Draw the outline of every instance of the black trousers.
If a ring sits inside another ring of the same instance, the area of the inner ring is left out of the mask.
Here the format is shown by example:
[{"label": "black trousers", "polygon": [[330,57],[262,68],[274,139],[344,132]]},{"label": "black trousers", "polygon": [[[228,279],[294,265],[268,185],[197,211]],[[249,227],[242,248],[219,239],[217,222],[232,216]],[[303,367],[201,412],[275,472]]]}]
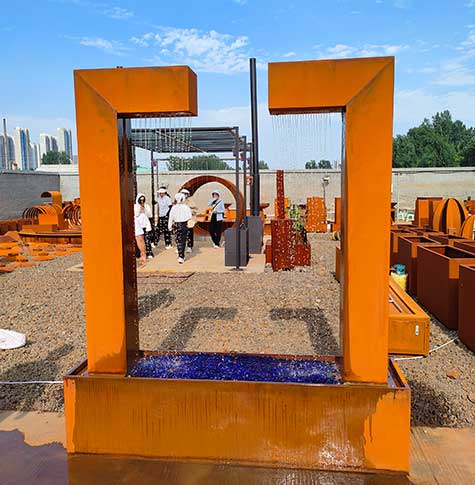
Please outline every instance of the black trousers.
[{"label": "black trousers", "polygon": [[147,233],[144,227],[144,239],[145,243],[146,253],[147,256],[151,256],[153,257],[152,243],[154,235],[154,231],[153,230],[148,232]]},{"label": "black trousers", "polygon": [[192,248],[193,248],[194,244],[194,228],[187,228],[186,241],[186,243],[187,247]]},{"label": "black trousers", "polygon": [[162,234],[163,234],[164,239],[166,247],[171,245],[171,234],[169,230],[168,229],[168,216],[163,216],[165,217],[159,217],[158,222],[156,233],[156,239],[157,243],[158,243]]},{"label": "black trousers", "polygon": [[187,238],[188,231],[187,222],[176,222],[175,225],[175,232],[176,244],[178,252],[178,256],[181,258],[185,258],[185,249]]},{"label": "black trousers", "polygon": [[209,226],[209,232],[211,237],[214,244],[219,246],[220,245],[222,230],[222,221],[217,221],[217,215],[213,212]]}]

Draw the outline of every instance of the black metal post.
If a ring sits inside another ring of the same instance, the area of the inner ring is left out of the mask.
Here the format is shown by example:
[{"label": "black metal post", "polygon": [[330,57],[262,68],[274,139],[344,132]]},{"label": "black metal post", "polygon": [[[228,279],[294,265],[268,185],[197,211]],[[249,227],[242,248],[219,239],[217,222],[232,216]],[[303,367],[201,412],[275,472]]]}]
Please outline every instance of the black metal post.
[{"label": "black metal post", "polygon": [[240,229],[241,222],[239,217],[240,207],[239,199],[240,199],[239,167],[240,157],[240,148],[239,127],[234,127],[235,135],[235,173],[236,195],[236,228],[235,226],[236,234],[236,263],[235,270],[239,272],[240,268],[241,240],[241,227]]},{"label": "black metal post", "polygon": [[251,212],[252,216],[259,216],[260,208],[260,187],[259,164],[258,141],[258,115],[257,92],[257,83],[256,58],[250,58],[250,85],[251,107],[251,118],[252,140],[252,171],[253,183],[252,190],[253,192]]},{"label": "black metal post", "polygon": [[153,150],[150,151],[151,173],[151,189],[152,209],[152,213],[153,223],[155,224],[156,219],[155,217],[156,211],[155,188],[154,169],[154,165]]},{"label": "black metal post", "polygon": [[242,145],[242,149],[241,153],[243,165],[243,200],[244,208],[243,217],[244,227],[247,228],[247,170],[247,152],[248,146],[247,141],[247,137],[243,136],[241,140]]}]

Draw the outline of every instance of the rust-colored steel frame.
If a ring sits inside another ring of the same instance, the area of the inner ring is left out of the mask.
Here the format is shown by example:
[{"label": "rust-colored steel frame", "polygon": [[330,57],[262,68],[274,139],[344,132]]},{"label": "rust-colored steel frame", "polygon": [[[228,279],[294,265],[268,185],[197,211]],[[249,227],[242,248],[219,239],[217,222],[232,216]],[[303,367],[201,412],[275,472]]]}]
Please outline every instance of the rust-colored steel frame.
[{"label": "rust-colored steel frame", "polygon": [[[133,171],[130,138],[130,117],[166,115],[197,115],[196,74],[186,66],[170,67],[102,69],[92,70],[76,70],[74,74],[81,196],[86,324],[88,364],[88,373],[126,374],[128,358],[138,350],[138,315],[137,311],[136,264],[134,251],[133,216]],[[110,243],[106,250],[100,236],[106,224]]]},{"label": "rust-colored steel frame", "polygon": [[[390,221],[386,214],[391,202],[392,127],[393,119],[394,58],[390,57],[320,61],[269,63],[269,109],[272,114],[309,113],[314,112],[342,112],[344,121],[344,152],[342,186],[342,270],[341,327],[344,373],[346,381],[382,383],[387,382],[388,356],[388,312],[387,297],[389,290],[387,274],[389,259],[389,236]],[[372,207],[372,218],[362,218],[361,215],[367,207]]]}]

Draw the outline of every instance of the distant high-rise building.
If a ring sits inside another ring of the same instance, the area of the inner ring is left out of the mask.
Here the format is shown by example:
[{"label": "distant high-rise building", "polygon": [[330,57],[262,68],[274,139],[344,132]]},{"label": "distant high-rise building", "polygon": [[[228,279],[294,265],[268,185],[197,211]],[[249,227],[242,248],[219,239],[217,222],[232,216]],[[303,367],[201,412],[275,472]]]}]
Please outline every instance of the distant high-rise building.
[{"label": "distant high-rise building", "polygon": [[48,153],[51,149],[51,137],[49,134],[41,133],[40,136],[39,140],[40,152],[40,164],[44,154]]},{"label": "distant high-rise building", "polygon": [[7,160],[5,160],[5,154],[4,135],[0,135],[0,169],[6,169],[12,166],[15,161],[15,147],[13,138],[11,136],[7,136],[8,140],[8,147]]},{"label": "distant high-rise building", "polygon": [[15,160],[17,165],[19,169],[26,170],[31,170],[32,168],[30,158],[30,142],[29,133],[28,129],[17,127],[14,132],[15,156]]},{"label": "distant high-rise building", "polygon": [[58,141],[56,137],[51,135],[50,137],[51,147],[51,151],[53,151],[57,152],[58,150]]},{"label": "distant high-rise building", "polygon": [[73,159],[72,144],[72,134],[71,130],[68,130],[64,128],[57,128],[58,151],[67,153],[66,154],[71,161]]},{"label": "distant high-rise building", "polygon": [[38,169],[39,161],[39,145],[36,143],[30,143],[30,169],[35,171],[37,167]]}]

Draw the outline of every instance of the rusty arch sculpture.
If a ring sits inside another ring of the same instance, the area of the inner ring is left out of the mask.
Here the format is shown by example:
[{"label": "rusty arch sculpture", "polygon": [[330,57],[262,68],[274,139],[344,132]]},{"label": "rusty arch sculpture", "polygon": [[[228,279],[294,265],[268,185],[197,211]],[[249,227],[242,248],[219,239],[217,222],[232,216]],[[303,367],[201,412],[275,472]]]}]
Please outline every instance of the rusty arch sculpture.
[{"label": "rusty arch sculpture", "polygon": [[[189,190],[192,196],[199,188],[209,183],[218,183],[222,185],[228,189],[234,196],[236,203],[238,202],[236,198],[237,190],[236,185],[230,181],[224,178],[212,175],[205,175],[201,176],[198,176],[191,179],[181,186],[179,190],[185,189]],[[244,200],[242,192],[239,191],[239,205],[239,210],[238,219],[240,223],[243,220],[244,214]],[[198,222],[198,227],[203,228]]]},{"label": "rusty arch sculpture", "polygon": [[460,234],[463,223],[468,216],[468,210],[456,199],[450,198],[441,201],[437,206],[434,213],[432,229],[448,234]]}]

